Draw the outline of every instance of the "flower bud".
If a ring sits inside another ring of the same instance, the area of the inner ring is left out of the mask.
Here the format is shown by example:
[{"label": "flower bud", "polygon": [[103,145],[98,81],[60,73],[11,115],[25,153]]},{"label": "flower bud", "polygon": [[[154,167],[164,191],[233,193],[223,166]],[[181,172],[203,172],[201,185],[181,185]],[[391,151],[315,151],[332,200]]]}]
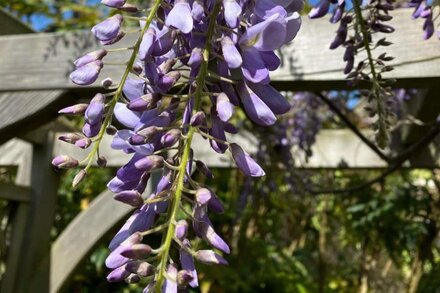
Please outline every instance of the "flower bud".
[{"label": "flower bud", "polygon": [[226,260],[221,256],[215,253],[214,251],[210,250],[200,250],[196,252],[195,257],[197,260],[203,263],[208,264],[213,264],[226,265],[228,264]]},{"label": "flower bud", "polygon": [[105,97],[102,93],[97,93],[92,99],[85,113],[85,119],[87,123],[93,125],[101,122],[104,111],[105,103]]},{"label": "flower bud", "polygon": [[211,171],[202,161],[196,160],[195,162],[197,170],[198,170],[208,178],[213,179],[214,177],[213,173]]},{"label": "flower bud", "polygon": [[79,165],[79,161],[69,156],[65,155],[61,155],[56,157],[52,160],[52,165],[58,168],[63,169],[68,169],[77,167]]},{"label": "flower bud", "polygon": [[102,22],[94,26],[91,31],[95,36],[98,40],[106,42],[114,39],[117,38],[118,34],[120,30],[123,19],[122,15],[118,14],[108,18]]},{"label": "flower bud", "polygon": [[82,104],[78,104],[64,108],[58,111],[58,113],[63,114],[70,114],[75,115],[84,114],[88,106],[89,105],[84,103]]},{"label": "flower bud", "polygon": [[72,187],[74,188],[78,186],[86,177],[87,176],[87,172],[83,169],[84,170],[81,170],[77,173],[72,182]]},{"label": "flower bud", "polygon": [[111,125],[106,128],[106,133],[109,135],[115,135],[117,132],[117,128]]},{"label": "flower bud", "polygon": [[126,269],[128,272],[136,274],[142,277],[146,277],[151,275],[154,274],[155,268],[150,264],[146,262],[142,261],[131,261],[126,264]]},{"label": "flower bud", "polygon": [[109,89],[113,84],[113,80],[110,78],[104,78],[106,79],[102,80],[101,84],[104,89]]},{"label": "flower bud", "polygon": [[261,177],[265,175],[265,173],[261,167],[251,158],[249,154],[246,153],[239,145],[235,143],[231,143],[229,147],[235,162],[236,162],[237,167],[247,176],[257,177]]},{"label": "flower bud", "polygon": [[75,70],[69,76],[73,83],[77,84],[78,85],[90,85],[94,83],[96,81],[103,66],[103,62],[101,60],[98,60],[91,62],[79,67]]},{"label": "flower bud", "polygon": [[146,157],[139,160],[135,162],[135,166],[138,170],[145,171],[151,171],[158,168],[162,167],[164,159],[162,156],[156,155],[150,155]]},{"label": "flower bud", "polygon": [[130,274],[125,280],[128,284],[132,284],[139,283],[141,279],[138,275],[134,274]]},{"label": "flower bud", "polygon": [[128,105],[127,104],[127,108],[133,111],[143,111],[147,110],[152,109],[156,106],[161,97],[160,94],[156,93],[149,93],[138,98],[130,101]]},{"label": "flower bud", "polygon": [[153,50],[153,45],[155,41],[156,37],[156,31],[152,28],[148,28],[144,35],[141,43],[139,48],[139,52],[140,60],[145,60],[148,56],[149,58]]},{"label": "flower bud", "polygon": [[146,142],[150,141],[160,130],[157,126],[150,126],[148,127],[143,129],[137,132],[137,134],[143,137],[144,137],[145,141]]},{"label": "flower bud", "polygon": [[143,205],[144,201],[141,195],[138,191],[134,190],[131,190],[127,191],[123,191],[115,195],[114,194],[114,199],[134,207],[139,207]]},{"label": "flower bud", "polygon": [[202,111],[198,111],[200,112],[197,112],[191,117],[190,121],[190,125],[195,127],[203,125],[207,124],[206,123],[206,116],[204,112]]},{"label": "flower bud", "polygon": [[127,3],[125,4],[121,7],[118,8],[119,10],[130,13],[134,13],[138,12],[139,9],[134,5],[132,4]]},{"label": "flower bud", "polygon": [[68,134],[64,134],[58,137],[59,140],[69,143],[73,144],[79,140],[83,138],[84,137],[75,133],[66,133]]},{"label": "flower bud", "polygon": [[170,71],[170,72],[158,79],[157,86],[166,91],[172,88],[179,79],[180,79],[181,75],[179,71]]},{"label": "flower bud", "polygon": [[130,274],[130,272],[126,271],[125,266],[122,266],[115,269],[108,274],[107,279],[108,282],[119,282],[123,280],[129,276]]},{"label": "flower bud", "polygon": [[76,146],[80,148],[84,149],[88,148],[91,144],[91,140],[88,138],[83,138],[79,140],[78,140],[74,143],[75,145]]},{"label": "flower bud", "polygon": [[102,168],[105,168],[107,164],[107,161],[105,157],[101,156],[100,155],[97,159],[97,165]]},{"label": "flower bud", "polygon": [[181,131],[178,129],[171,129],[161,137],[161,143],[163,148],[171,147],[172,146],[178,141],[181,136]]},{"label": "flower bud", "polygon": [[243,61],[241,55],[236,46],[232,40],[232,39],[226,36],[222,38],[221,43],[223,55],[227,64],[229,68],[238,68],[242,65]]},{"label": "flower bud", "polygon": [[191,8],[187,0],[179,0],[181,1],[176,1],[173,7],[169,13],[167,17],[165,22],[166,26],[175,28],[181,31],[182,33],[187,34],[191,32],[193,28],[193,21],[191,13]]},{"label": "flower bud", "polygon": [[135,244],[131,246],[124,247],[124,248],[120,253],[121,255],[130,259],[136,259],[140,260],[145,258],[150,255],[152,250],[150,246],[145,244],[139,243],[140,244]]},{"label": "flower bud", "polygon": [[97,60],[102,60],[107,54],[107,50],[103,49],[99,49],[99,50],[94,51],[87,54],[81,57],[74,61],[74,65],[77,67],[83,66],[84,65]]},{"label": "flower bud", "polygon": [[186,220],[181,220],[176,223],[175,232],[175,237],[182,241],[183,241],[184,237],[185,239],[187,234],[188,228],[188,224]]},{"label": "flower bud", "polygon": [[99,133],[101,125],[100,123],[95,123],[97,124],[92,125],[88,123],[85,123],[83,127],[82,131],[86,137],[91,138],[91,137],[95,137]]},{"label": "flower bud", "polygon": [[167,59],[159,65],[158,70],[159,68],[160,73],[165,74],[167,74],[173,67],[176,63],[176,60],[174,59]]},{"label": "flower bud", "polygon": [[194,279],[191,273],[192,272],[190,272],[186,270],[182,270],[177,273],[177,283],[179,287],[183,287],[184,288]]}]

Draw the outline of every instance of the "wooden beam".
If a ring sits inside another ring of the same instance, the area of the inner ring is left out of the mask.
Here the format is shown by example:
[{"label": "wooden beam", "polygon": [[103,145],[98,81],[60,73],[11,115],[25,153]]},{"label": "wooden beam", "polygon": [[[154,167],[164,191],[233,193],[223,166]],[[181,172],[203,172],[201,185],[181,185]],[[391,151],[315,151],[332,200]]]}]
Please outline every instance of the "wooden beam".
[{"label": "wooden beam", "polygon": [[19,202],[28,202],[30,201],[31,189],[28,187],[7,183],[0,183],[0,199]]},{"label": "wooden beam", "polygon": [[[106,190],[93,200],[89,207],[83,211],[73,220],[52,245],[51,253],[50,292],[53,293],[59,292],[62,287],[81,262],[92,250],[99,241],[120,222],[127,217],[132,208],[114,200],[111,191]],[[150,180],[144,193],[145,195],[149,195],[153,191],[152,187],[156,185],[160,176],[158,173],[154,173]]]},{"label": "wooden beam", "polygon": [[[71,83],[68,77],[73,68],[73,60],[82,55],[99,47],[96,41],[90,33],[85,31],[21,35],[0,37],[0,91],[44,90],[53,89],[75,89],[79,88]],[[282,60],[282,67],[272,74],[273,83],[280,89],[289,90],[319,90],[343,88],[347,87],[345,77],[342,71],[344,66],[342,59],[344,48],[333,50],[328,49],[337,29],[337,25],[331,25],[327,19],[310,20],[303,16],[303,25],[297,37],[290,45],[283,48],[279,53]],[[411,20],[412,9],[399,9],[392,12],[394,19],[389,23],[396,28],[396,32],[386,37],[395,44],[386,48],[386,52],[395,57],[393,64],[397,68],[385,76],[399,79],[396,87],[423,87],[436,84],[440,75],[440,42],[435,38],[426,41],[422,40],[422,20]],[[106,65],[103,70],[101,79],[108,76],[118,82],[123,70],[120,66]],[[106,57],[106,61],[117,62],[126,61],[128,52],[124,54],[114,53]],[[131,46],[134,42],[135,35],[130,34],[115,46],[120,47]],[[374,55],[382,53],[383,49],[374,50]],[[92,87],[99,88],[99,80]]]}]

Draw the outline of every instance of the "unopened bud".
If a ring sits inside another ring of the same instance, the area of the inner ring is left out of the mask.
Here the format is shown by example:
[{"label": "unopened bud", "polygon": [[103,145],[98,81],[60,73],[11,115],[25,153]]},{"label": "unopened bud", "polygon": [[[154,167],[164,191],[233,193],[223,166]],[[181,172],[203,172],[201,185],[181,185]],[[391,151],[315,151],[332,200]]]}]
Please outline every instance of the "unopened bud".
[{"label": "unopened bud", "polygon": [[138,170],[147,171],[151,171],[158,168],[162,167],[164,159],[162,156],[156,155],[150,155],[146,157],[139,160],[135,162],[135,166]]},{"label": "unopened bud", "polygon": [[114,199],[134,207],[141,207],[144,202],[144,201],[141,195],[138,191],[134,190],[131,190],[127,191],[123,191],[115,195],[114,194]]},{"label": "unopened bud", "polygon": [[98,166],[104,168],[106,167],[107,163],[107,161],[105,157],[101,156],[99,158],[98,156],[97,162]]},{"label": "unopened bud", "polygon": [[91,139],[87,138],[83,138],[79,140],[78,139],[75,143],[75,147],[76,146],[80,148],[84,149],[88,148],[91,144]]},{"label": "unopened bud", "polygon": [[191,117],[190,121],[190,125],[195,127],[200,126],[206,124],[206,116],[204,112],[200,111],[198,112],[197,112]]},{"label": "unopened bud", "polygon": [[78,104],[67,107],[62,109],[57,112],[61,114],[66,114],[77,115],[84,114],[88,106],[88,104],[84,103],[80,104]]},{"label": "unopened bud", "polygon": [[119,10],[130,13],[136,13],[138,10],[138,8],[134,5],[126,3],[127,4],[125,4],[121,7],[118,8]]},{"label": "unopened bud", "polygon": [[182,241],[183,241],[184,237],[185,239],[187,234],[188,228],[188,224],[186,220],[181,220],[176,223],[175,232],[175,237]]},{"label": "unopened bud", "polygon": [[102,80],[101,85],[106,89],[110,88],[113,84],[113,80],[110,78],[104,78],[106,79]]},{"label": "unopened bud", "polygon": [[52,165],[58,168],[63,169],[68,169],[77,167],[79,164],[78,160],[72,158],[72,157],[65,155],[61,155],[56,157],[52,160]]},{"label": "unopened bud", "polygon": [[111,125],[106,128],[106,133],[109,135],[115,135],[117,132],[117,128]]},{"label": "unopened bud", "polygon": [[186,270],[182,270],[177,273],[177,283],[179,287],[186,287],[194,278],[191,272],[190,272]]},{"label": "unopened bud", "polygon": [[74,188],[78,186],[86,177],[87,176],[87,172],[83,169],[84,170],[81,170],[77,173],[72,182],[72,187]]},{"label": "unopened bud", "polygon": [[68,134],[64,134],[58,137],[59,140],[69,143],[73,144],[79,140],[83,138],[84,137],[80,135],[75,133],[66,133]]},{"label": "unopened bud", "polygon": [[150,264],[146,262],[142,261],[130,261],[125,265],[126,269],[128,272],[136,274],[142,277],[146,277],[151,275],[154,274],[155,268]]},{"label": "unopened bud", "polygon": [[121,255],[130,259],[136,259],[140,260],[145,258],[150,255],[152,250],[150,246],[142,243],[138,243],[128,247],[124,247],[122,251],[120,253]]},{"label": "unopened bud", "polygon": [[145,128],[137,132],[137,134],[144,137],[146,142],[147,142],[153,138],[160,130],[157,126],[152,126]]},{"label": "unopened bud", "polygon": [[211,171],[206,165],[206,164],[201,161],[197,160],[195,162],[197,170],[198,170],[207,177],[211,179],[215,178],[214,177],[213,173]]},{"label": "unopened bud", "polygon": [[125,280],[128,284],[132,284],[139,283],[141,279],[138,275],[134,274],[130,274]]},{"label": "unopened bud", "polygon": [[140,75],[142,73],[143,69],[141,64],[139,63],[137,63],[133,65],[132,69],[135,74]]},{"label": "unopened bud", "polygon": [[174,145],[179,139],[181,135],[181,131],[178,129],[171,129],[161,137],[161,143],[164,148],[170,147]]}]

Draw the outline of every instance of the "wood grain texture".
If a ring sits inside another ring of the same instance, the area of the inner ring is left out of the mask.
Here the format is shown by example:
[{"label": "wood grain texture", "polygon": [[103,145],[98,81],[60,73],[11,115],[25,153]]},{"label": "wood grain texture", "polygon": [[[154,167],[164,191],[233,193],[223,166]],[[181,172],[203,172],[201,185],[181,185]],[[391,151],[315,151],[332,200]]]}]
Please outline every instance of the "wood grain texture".
[{"label": "wood grain texture", "polygon": [[[78,57],[90,51],[97,49],[99,45],[90,33],[86,31],[76,31],[78,32],[60,33],[34,34],[0,37],[0,91],[67,89],[77,88],[68,77],[73,68],[72,62]],[[273,84],[279,88],[292,90],[299,89],[317,90],[341,88],[346,86],[345,76],[342,72],[344,65],[342,61],[343,48],[332,50],[328,49],[337,29],[337,25],[331,25],[327,19],[310,20],[304,15],[302,28],[294,41],[279,52],[282,60],[282,67],[272,74]],[[392,12],[394,19],[389,23],[396,28],[396,32],[386,37],[395,44],[386,48],[389,54],[397,58],[392,62],[397,68],[391,72],[386,76],[399,79],[397,86],[408,87],[421,87],[436,84],[440,76],[440,42],[434,37],[427,41],[422,40],[422,20],[411,20],[411,9],[401,9]],[[122,67],[118,66],[105,65],[100,78],[92,87],[99,87],[99,81],[108,76],[118,82],[122,72]],[[127,61],[127,53],[110,53],[104,60],[114,62]],[[131,33],[115,46],[120,47],[131,46],[137,36]],[[378,50],[373,53],[377,55],[382,52]]]},{"label": "wood grain texture", "polygon": [[[90,206],[79,214],[67,227],[52,245],[51,252],[51,263],[50,292],[55,293],[59,291],[80,263],[92,250],[99,241],[111,230],[115,228],[117,224],[127,217],[129,213],[133,208],[114,200],[111,191],[106,190],[93,200]],[[152,191],[152,187],[155,186],[159,179],[159,174],[154,173],[149,182],[146,190],[144,194],[149,195]]]}]

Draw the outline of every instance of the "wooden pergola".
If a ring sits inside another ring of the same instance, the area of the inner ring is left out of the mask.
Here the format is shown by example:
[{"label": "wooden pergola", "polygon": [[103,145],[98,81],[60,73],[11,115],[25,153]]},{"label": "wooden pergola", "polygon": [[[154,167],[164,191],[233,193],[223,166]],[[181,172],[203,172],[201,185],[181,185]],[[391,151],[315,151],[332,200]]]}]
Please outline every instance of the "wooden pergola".
[{"label": "wooden pergola", "polygon": [[[72,60],[99,47],[91,34],[85,31],[56,33],[36,33],[8,14],[0,11],[0,166],[14,166],[18,168],[15,184],[0,184],[0,199],[16,202],[17,206],[13,221],[5,273],[2,277],[0,291],[6,293],[30,292],[30,288],[38,292],[58,292],[100,239],[128,214],[131,209],[113,200],[110,191],[103,191],[91,204],[89,208],[78,215],[61,235],[50,245],[50,231],[53,221],[59,179],[49,162],[54,154],[68,153],[83,158],[87,153],[56,141],[56,133],[67,129],[57,118],[57,110],[99,91],[99,82],[86,88],[79,88],[69,81],[68,76],[73,67]],[[393,146],[394,157],[383,157],[364,140],[372,136],[372,132],[353,129],[324,130],[319,134],[314,150],[314,155],[303,168],[339,168],[343,161],[345,168],[376,168],[388,170],[397,165],[412,168],[439,168],[440,158],[435,144],[440,130],[438,123],[432,127],[409,126],[402,131],[398,144]],[[397,30],[387,38],[395,44],[387,48],[388,54],[395,57],[395,69],[385,77],[397,79],[396,88],[420,88],[419,97],[411,101],[412,115],[424,121],[435,121],[440,109],[440,42],[434,38],[423,42],[421,34],[422,20],[411,21],[411,11],[403,9],[393,12],[394,18],[391,23]],[[315,91],[347,89],[342,60],[343,50],[328,50],[329,45],[337,28],[324,19],[311,21],[305,18],[300,33],[293,43],[279,52],[282,62],[281,68],[272,75],[273,85],[281,90],[292,91],[300,90]],[[227,168],[232,166],[230,159],[218,155],[195,140],[196,158],[204,160],[210,167]],[[107,158],[109,167],[119,167],[127,161],[127,156],[110,149],[108,141],[111,137],[106,137],[101,153]],[[251,152],[256,148],[255,137],[249,134],[232,137]],[[105,66],[102,75],[118,80],[122,70],[116,66]],[[118,46],[131,46],[134,36],[127,35]],[[110,55],[106,60],[113,62],[124,60],[122,55],[115,57]]]}]

